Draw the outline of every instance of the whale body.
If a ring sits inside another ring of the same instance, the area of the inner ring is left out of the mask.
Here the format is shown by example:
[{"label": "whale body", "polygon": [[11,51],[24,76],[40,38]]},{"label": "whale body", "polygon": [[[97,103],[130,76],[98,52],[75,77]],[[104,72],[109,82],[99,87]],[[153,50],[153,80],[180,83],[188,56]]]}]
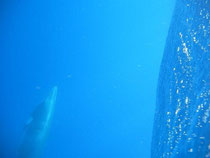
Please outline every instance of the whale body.
[{"label": "whale body", "polygon": [[52,118],[54,107],[56,101],[57,91],[57,87],[54,87],[45,101],[36,107],[27,123],[26,124],[24,136],[18,152],[18,158],[39,158],[41,155],[46,139]]},{"label": "whale body", "polygon": [[210,1],[206,0],[177,0],[176,3],[167,38],[163,57],[160,70],[157,92],[156,108],[155,112],[153,134],[151,152],[151,158],[210,158],[210,83],[210,69],[209,40],[210,35],[209,26]]}]

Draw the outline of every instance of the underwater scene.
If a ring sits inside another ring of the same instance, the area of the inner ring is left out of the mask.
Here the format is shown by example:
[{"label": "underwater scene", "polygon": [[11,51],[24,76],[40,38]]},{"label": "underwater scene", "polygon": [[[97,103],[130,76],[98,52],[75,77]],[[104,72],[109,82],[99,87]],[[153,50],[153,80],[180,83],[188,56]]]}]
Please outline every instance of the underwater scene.
[{"label": "underwater scene", "polygon": [[0,5],[0,144],[0,158],[210,158],[210,69],[210,57],[209,53],[210,41],[210,4],[209,0],[103,0],[26,0],[1,0]]}]

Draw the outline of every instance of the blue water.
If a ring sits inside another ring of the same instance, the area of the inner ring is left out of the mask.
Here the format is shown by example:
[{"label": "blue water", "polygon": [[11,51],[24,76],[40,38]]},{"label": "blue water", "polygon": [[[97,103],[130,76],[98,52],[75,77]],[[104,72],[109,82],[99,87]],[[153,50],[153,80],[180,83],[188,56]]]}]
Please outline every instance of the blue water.
[{"label": "blue water", "polygon": [[0,2],[1,9],[0,14],[0,84],[1,88],[0,95],[0,137],[1,157],[10,158],[14,156],[21,141],[24,129],[25,123],[34,109],[46,97],[53,86],[58,85],[58,96],[52,123],[43,153],[43,158],[66,158],[70,157],[79,158],[150,158],[150,151],[156,95],[156,91],[159,69],[173,9],[173,1],[162,0],[158,1],[154,0],[135,0],[131,1],[119,0],[94,0],[90,1],[84,0],[73,1],[69,0],[52,1],[48,0],[24,1],[11,0]]}]

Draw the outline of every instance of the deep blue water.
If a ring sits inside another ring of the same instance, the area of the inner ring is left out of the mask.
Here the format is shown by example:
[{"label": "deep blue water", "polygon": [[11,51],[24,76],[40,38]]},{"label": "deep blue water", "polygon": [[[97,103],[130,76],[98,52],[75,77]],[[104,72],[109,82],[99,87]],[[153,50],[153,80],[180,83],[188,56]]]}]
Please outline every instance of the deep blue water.
[{"label": "deep blue water", "polygon": [[0,84],[1,88],[0,95],[0,137],[1,157],[10,158],[14,156],[21,141],[24,129],[25,123],[36,106],[46,97],[53,86],[58,85],[58,96],[52,123],[42,158],[66,158],[70,157],[77,158],[150,158],[150,151],[156,95],[156,89],[160,64],[173,9],[173,2],[165,0],[158,1],[152,0],[143,1],[135,0],[131,1],[119,0],[81,0],[73,1],[69,0],[23,1],[10,0],[0,2],[1,9],[0,14]]}]

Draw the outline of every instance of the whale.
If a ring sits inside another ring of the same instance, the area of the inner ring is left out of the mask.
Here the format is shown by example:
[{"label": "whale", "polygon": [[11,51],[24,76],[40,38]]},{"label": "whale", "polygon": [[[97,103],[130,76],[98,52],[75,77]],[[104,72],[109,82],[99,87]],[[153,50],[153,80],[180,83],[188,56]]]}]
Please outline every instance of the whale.
[{"label": "whale", "polygon": [[49,132],[49,130],[53,115],[56,101],[57,93],[57,86],[53,87],[50,93],[46,99],[40,104],[38,105],[32,113],[25,126],[23,137],[18,150],[17,155],[18,158],[37,158],[41,157],[46,141],[47,136]]},{"label": "whale", "polygon": [[[209,26],[209,1],[195,0],[196,1],[176,0],[174,10],[167,36],[164,51],[160,68],[159,76],[156,94],[156,106],[153,125],[153,133],[151,147],[151,158],[210,158],[210,108],[209,104],[210,92],[209,94],[210,84],[209,69],[210,65],[209,58],[209,32],[205,34],[206,30],[205,26]],[[197,27],[202,24],[203,27]]]}]

